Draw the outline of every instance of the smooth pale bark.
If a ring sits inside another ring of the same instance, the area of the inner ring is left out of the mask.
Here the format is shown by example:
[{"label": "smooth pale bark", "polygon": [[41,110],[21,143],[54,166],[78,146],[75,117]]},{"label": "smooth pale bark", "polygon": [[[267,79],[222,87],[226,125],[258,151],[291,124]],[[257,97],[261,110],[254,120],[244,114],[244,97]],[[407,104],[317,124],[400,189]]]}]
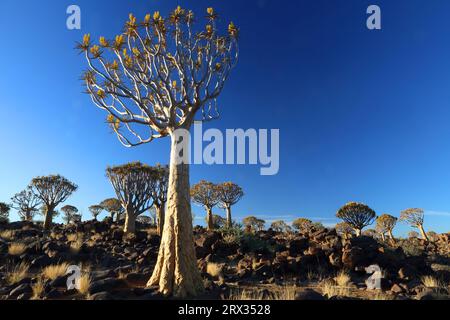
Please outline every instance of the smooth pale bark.
[{"label": "smooth pale bark", "polygon": [[384,242],[386,240],[385,235],[384,233],[381,233],[382,241]]},{"label": "smooth pale bark", "polygon": [[197,262],[194,244],[190,197],[189,164],[177,164],[177,140],[176,135],[171,134],[171,153],[167,208],[165,218],[163,233],[157,261],[152,276],[147,285],[150,286],[159,286],[159,291],[166,296],[172,295],[179,298],[183,298],[189,296],[195,296],[203,291],[203,283],[197,266]]},{"label": "smooth pale bark", "polygon": [[354,229],[357,237],[360,237],[362,232],[362,230],[360,229]]},{"label": "smooth pale bark", "polygon": [[165,207],[163,206],[155,206],[156,211],[157,225],[157,231],[158,235],[162,236],[162,232],[164,228],[165,214]]},{"label": "smooth pale bark", "polygon": [[44,230],[48,230],[51,228],[53,215],[54,215],[54,207],[50,206],[47,206],[45,215],[44,224],[43,226]]},{"label": "smooth pale bark", "polygon": [[127,234],[133,234],[135,233],[135,229],[136,215],[133,213],[128,213],[127,211],[125,219],[124,233]]},{"label": "smooth pale bark", "polygon": [[210,231],[214,230],[214,223],[213,219],[212,208],[208,207],[206,207],[207,215],[207,221],[208,231]]},{"label": "smooth pale bark", "polygon": [[393,235],[392,230],[388,230],[388,232],[389,236],[392,241],[395,241],[395,239]]},{"label": "smooth pale bark", "polygon": [[231,206],[227,205],[225,208],[226,212],[227,222],[227,228],[232,228],[232,223],[231,210]]},{"label": "smooth pale bark", "polygon": [[429,239],[424,230],[423,225],[419,225],[418,228],[419,229],[423,239],[427,241],[429,241]]}]

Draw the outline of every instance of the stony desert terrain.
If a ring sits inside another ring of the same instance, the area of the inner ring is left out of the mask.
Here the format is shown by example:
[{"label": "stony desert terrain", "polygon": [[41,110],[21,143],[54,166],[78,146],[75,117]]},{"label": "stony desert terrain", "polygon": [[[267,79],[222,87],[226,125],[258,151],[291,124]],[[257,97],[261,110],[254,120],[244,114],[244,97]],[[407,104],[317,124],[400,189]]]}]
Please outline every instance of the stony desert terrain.
[{"label": "stony desert terrain", "polygon": [[[201,299],[249,300],[270,299],[299,300],[352,299],[387,300],[400,299],[448,299],[450,286],[450,234],[442,234],[429,243],[419,239],[397,239],[395,243],[383,242],[367,236],[348,238],[339,236],[334,229],[313,229],[306,233],[279,233],[271,230],[252,233],[236,229],[220,230],[210,233],[199,227],[195,227],[196,252],[206,289]],[[44,232],[39,224],[28,222],[16,222],[0,226],[0,299],[13,300],[43,299],[48,300],[121,300],[164,299],[155,288],[145,288],[151,274],[157,257],[160,238],[151,226],[138,223],[136,235],[129,237],[125,236],[120,226],[108,218],[101,222],[91,221],[69,225],[55,225],[50,232]],[[368,290],[365,282],[368,277],[365,268],[374,264],[380,265],[383,273],[382,290]],[[67,268],[71,265],[81,266],[82,272],[79,289],[67,290]]]}]

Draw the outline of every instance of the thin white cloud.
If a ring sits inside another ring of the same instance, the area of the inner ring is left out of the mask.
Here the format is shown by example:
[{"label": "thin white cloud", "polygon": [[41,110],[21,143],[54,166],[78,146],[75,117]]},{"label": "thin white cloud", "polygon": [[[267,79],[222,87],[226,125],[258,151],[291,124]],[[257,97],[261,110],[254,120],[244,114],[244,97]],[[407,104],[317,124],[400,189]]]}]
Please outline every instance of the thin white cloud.
[{"label": "thin white cloud", "polygon": [[425,211],[425,216],[427,215],[431,216],[448,217],[450,218],[450,212],[438,211],[434,211],[430,210],[432,211]]}]

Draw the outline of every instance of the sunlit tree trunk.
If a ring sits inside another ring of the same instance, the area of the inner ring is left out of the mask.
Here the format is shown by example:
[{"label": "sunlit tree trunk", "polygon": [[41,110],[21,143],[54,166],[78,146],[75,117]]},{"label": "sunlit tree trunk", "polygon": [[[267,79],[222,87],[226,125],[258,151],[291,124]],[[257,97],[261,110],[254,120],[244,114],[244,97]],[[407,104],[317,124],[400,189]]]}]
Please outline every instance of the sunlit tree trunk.
[{"label": "sunlit tree trunk", "polygon": [[395,239],[393,235],[392,230],[389,230],[388,233],[390,238],[394,243]]},{"label": "sunlit tree trunk", "polygon": [[227,222],[227,228],[232,228],[232,223],[231,210],[231,206],[226,206],[226,210]]},{"label": "sunlit tree trunk", "polygon": [[53,215],[54,213],[54,207],[50,206],[46,206],[44,222],[43,228],[46,230],[48,230],[51,228]]},{"label": "sunlit tree trunk", "polygon": [[136,230],[135,227],[136,220],[136,216],[135,214],[131,212],[127,212],[126,215],[125,219],[124,232],[126,234],[134,234]]},{"label": "sunlit tree trunk", "polygon": [[210,231],[214,230],[214,224],[213,217],[212,208],[206,207],[207,215],[207,221],[208,231]]},{"label": "sunlit tree trunk", "polygon": [[429,239],[427,235],[424,230],[423,225],[419,225],[418,228],[421,234],[423,239],[427,241],[429,241]]},{"label": "sunlit tree trunk", "polygon": [[148,283],[148,286],[152,286],[159,285],[160,292],[165,295],[173,295],[181,298],[189,296],[197,296],[203,289],[202,280],[198,269],[194,245],[192,221],[190,197],[189,168],[189,164],[178,164],[176,160],[177,158],[177,139],[175,134],[171,134],[171,150],[170,171],[167,208],[164,226],[158,258],[151,278]]},{"label": "sunlit tree trunk", "polygon": [[360,229],[354,229],[357,237],[360,237],[362,233],[362,230]]},{"label": "sunlit tree trunk", "polygon": [[158,235],[162,236],[162,232],[164,228],[165,214],[165,207],[163,206],[156,206],[156,210],[157,226],[157,231]]}]

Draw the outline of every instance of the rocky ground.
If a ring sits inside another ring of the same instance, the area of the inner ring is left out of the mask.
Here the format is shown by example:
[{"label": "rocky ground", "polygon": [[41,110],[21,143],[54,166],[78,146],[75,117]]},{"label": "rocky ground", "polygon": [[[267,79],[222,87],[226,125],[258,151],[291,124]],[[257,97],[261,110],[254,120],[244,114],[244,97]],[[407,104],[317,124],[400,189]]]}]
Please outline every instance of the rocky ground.
[{"label": "rocky ground", "polygon": [[[202,299],[283,299],[287,300],[368,299],[388,300],[393,299],[449,299],[450,279],[450,234],[442,234],[433,242],[427,243],[418,239],[400,240],[394,244],[382,243],[370,237],[343,239],[333,230],[324,229],[303,234],[286,234],[264,231],[253,234],[236,230],[208,232],[198,226],[195,230],[196,251],[206,290]],[[150,276],[157,256],[160,239],[153,228],[141,224],[136,236],[124,239],[120,226],[107,219],[102,222],[91,221],[69,226],[55,226],[51,232],[43,232],[39,225],[26,222],[18,222],[0,226],[0,299],[17,300],[39,299],[58,300],[84,299],[99,300],[124,299],[161,299],[155,289],[145,287]],[[365,282],[369,276],[364,268],[374,264],[379,265],[383,271],[382,290],[367,290]],[[68,290],[66,270],[69,265],[81,265],[83,272],[80,290]]]}]

